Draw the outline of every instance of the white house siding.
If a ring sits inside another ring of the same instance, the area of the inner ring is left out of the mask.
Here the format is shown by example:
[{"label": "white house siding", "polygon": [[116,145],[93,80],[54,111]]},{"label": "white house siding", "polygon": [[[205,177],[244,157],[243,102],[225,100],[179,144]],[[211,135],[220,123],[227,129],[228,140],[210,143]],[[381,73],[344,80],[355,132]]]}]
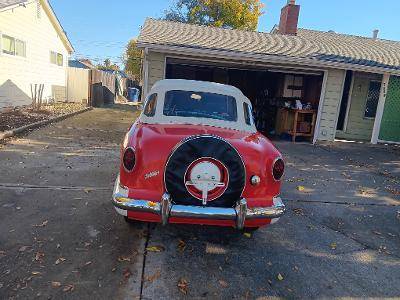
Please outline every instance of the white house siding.
[{"label": "white house siding", "polygon": [[322,103],[319,104],[322,105],[322,111],[319,130],[317,139],[321,141],[333,141],[335,137],[336,132],[336,128],[341,99],[343,90],[343,86],[345,78],[346,71],[344,70],[329,69],[326,82],[325,92]]},{"label": "white house siding", "polygon": [[[38,6],[37,2],[32,2],[23,7],[18,7],[11,10],[0,12],[0,34],[5,34],[26,42],[26,58],[8,55],[3,53],[0,54],[0,107],[25,105],[31,103],[31,84],[44,84],[43,99],[53,98],[53,92],[61,98],[55,100],[65,100],[65,92],[60,95],[60,91],[65,91],[67,75],[68,52],[52,24],[45,11],[40,6],[40,13],[37,12]],[[50,51],[54,51],[62,54],[64,66],[60,66],[50,63]]]},{"label": "white house siding", "polygon": [[148,64],[148,82],[146,94],[157,81],[164,79],[165,74],[165,54],[161,53],[153,52],[149,52],[146,56],[146,57]]}]

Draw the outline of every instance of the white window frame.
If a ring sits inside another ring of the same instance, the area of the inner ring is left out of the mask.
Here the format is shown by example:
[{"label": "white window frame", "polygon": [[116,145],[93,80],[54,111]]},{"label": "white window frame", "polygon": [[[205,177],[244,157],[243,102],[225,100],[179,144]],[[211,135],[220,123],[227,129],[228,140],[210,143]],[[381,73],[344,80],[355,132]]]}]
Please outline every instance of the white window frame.
[{"label": "white window frame", "polygon": [[[17,38],[12,35],[9,35],[4,33],[0,31],[0,56],[4,55],[10,57],[12,57],[20,59],[26,59],[27,57],[27,42],[24,40]],[[10,37],[14,39],[14,54],[12,54],[4,53],[3,50],[2,45],[3,47],[3,35]],[[17,41],[22,42],[24,43],[25,49],[25,56],[21,56],[16,54],[16,43]]]},{"label": "white window frame", "polygon": [[[50,50],[50,57],[49,55],[50,60],[50,64],[53,65],[60,67],[64,67],[65,57],[66,59],[65,55],[57,51]],[[61,55],[63,59],[62,63],[63,64],[59,65],[57,59],[59,54],[60,55]],[[53,52],[55,55],[55,63],[52,62],[51,59]]]}]

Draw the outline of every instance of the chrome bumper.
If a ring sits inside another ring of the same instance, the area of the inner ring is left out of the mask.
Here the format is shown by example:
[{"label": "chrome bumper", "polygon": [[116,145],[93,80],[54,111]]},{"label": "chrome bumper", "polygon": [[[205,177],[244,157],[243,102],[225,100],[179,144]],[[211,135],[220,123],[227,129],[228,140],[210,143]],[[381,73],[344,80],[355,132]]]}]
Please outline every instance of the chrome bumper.
[{"label": "chrome bumper", "polygon": [[248,208],[246,199],[239,200],[234,208],[205,207],[199,206],[195,206],[177,205],[173,204],[170,195],[166,192],[162,197],[161,202],[154,202],[145,200],[129,199],[127,189],[120,186],[118,177],[114,187],[113,198],[113,203],[119,213],[123,214],[127,211],[153,213],[161,216],[163,225],[168,224],[169,217],[202,219],[221,220],[233,220],[236,224],[236,228],[243,229],[245,220],[262,219],[275,219],[280,217],[284,214],[286,209],[280,197],[274,197],[273,201],[274,205],[271,207],[266,207]]}]

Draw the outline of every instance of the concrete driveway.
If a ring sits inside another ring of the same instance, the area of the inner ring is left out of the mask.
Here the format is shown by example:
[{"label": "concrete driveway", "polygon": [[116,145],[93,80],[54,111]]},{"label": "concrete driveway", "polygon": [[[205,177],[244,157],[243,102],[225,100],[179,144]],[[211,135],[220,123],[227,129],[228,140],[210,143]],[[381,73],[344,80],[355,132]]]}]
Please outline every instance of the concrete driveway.
[{"label": "concrete driveway", "polygon": [[299,298],[364,297],[400,297],[400,148],[341,143],[317,146],[280,142],[276,144],[286,157],[287,169],[282,195],[288,206],[288,213],[276,224],[247,236],[228,228],[175,225],[164,227],[157,224],[129,225],[113,211],[110,200],[112,186],[118,167],[120,142],[126,130],[135,118],[135,113],[128,108],[115,107],[106,109],[97,109],[52,125],[10,142],[0,148],[0,298],[77,299],[134,299],[215,298],[260,299],[272,297]]}]

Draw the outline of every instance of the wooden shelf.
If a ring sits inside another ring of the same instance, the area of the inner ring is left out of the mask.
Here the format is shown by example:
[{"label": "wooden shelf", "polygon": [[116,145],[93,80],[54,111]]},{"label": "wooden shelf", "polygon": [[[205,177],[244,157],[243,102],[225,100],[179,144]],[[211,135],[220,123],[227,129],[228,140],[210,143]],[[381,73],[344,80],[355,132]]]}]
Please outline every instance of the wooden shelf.
[{"label": "wooden shelf", "polygon": [[[286,133],[292,136],[292,142],[296,142],[296,137],[300,136],[303,137],[308,137],[312,138],[314,135],[315,126],[317,110],[303,110],[288,108],[284,108],[284,128],[286,128],[285,133]],[[302,123],[309,127],[310,131],[306,132],[298,130],[298,126]],[[304,117],[306,115],[311,115],[311,121],[307,122]],[[293,115],[293,121],[289,123],[289,115]]]}]

